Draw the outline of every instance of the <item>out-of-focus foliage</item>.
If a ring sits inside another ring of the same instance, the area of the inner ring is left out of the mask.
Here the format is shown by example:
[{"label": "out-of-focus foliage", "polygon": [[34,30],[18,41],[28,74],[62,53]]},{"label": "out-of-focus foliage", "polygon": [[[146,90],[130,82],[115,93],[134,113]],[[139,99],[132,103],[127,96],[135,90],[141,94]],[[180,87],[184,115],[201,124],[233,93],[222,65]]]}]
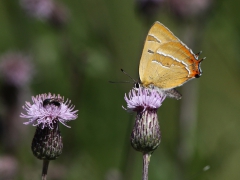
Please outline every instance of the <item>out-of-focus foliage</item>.
[{"label": "out-of-focus foliage", "polygon": [[[240,179],[239,163],[240,155],[239,129],[240,101],[239,91],[240,87],[239,69],[240,65],[240,29],[239,12],[240,2],[236,0],[228,1],[212,1],[207,10],[196,11],[201,14],[181,14],[182,10],[172,7],[176,1],[160,1],[153,13],[146,12],[144,8],[137,9],[136,3],[141,1],[93,0],[68,0],[56,1],[61,10],[57,9],[53,17],[47,18],[33,16],[20,5],[23,0],[16,1],[4,0],[0,2],[0,56],[10,52],[22,53],[31,58],[31,66],[34,73],[29,74],[31,82],[20,88],[7,83],[1,74],[0,129],[0,166],[3,160],[10,161],[5,155],[15,159],[11,166],[14,179],[25,180],[40,179],[41,174],[42,162],[33,156],[31,150],[31,142],[36,128],[23,125],[24,119],[20,119],[21,106],[34,95],[51,92],[69,98],[79,111],[78,119],[69,123],[71,129],[61,126],[64,146],[63,153],[58,159],[50,163],[49,170],[49,179],[88,180],[120,180],[141,179],[142,155],[131,148],[129,139],[134,118],[134,114],[130,115],[121,108],[126,105],[123,98],[133,84],[110,84],[108,80],[117,81],[130,80],[120,71],[121,67],[134,78],[138,80],[138,66],[142,51],[143,44],[148,30],[154,21],[160,21],[197,53],[202,50],[202,57],[208,57],[202,63],[203,76],[198,79],[194,79],[178,89],[185,92],[182,100],[166,99],[159,111],[160,123],[162,134],[162,141],[159,147],[152,156],[149,171],[149,180],[166,179],[194,180],[207,179],[215,180]],[[184,117],[195,117],[190,123],[189,134],[181,136],[188,124],[182,124],[180,115],[184,112]],[[186,141],[184,151],[179,151],[181,140]],[[183,101],[188,103],[188,99],[191,106],[183,110]],[[211,168],[207,171],[202,171],[207,164]]]}]

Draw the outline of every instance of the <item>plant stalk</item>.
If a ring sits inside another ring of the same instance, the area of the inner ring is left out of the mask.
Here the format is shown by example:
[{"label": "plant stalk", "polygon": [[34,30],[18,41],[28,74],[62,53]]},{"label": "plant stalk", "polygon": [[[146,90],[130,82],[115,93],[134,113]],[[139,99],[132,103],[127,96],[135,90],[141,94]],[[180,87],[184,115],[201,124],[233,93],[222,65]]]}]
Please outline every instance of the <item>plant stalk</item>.
[{"label": "plant stalk", "polygon": [[142,180],[148,180],[148,169],[150,161],[151,154],[149,153],[143,153],[143,169],[142,176]]},{"label": "plant stalk", "polygon": [[42,175],[42,180],[47,180],[47,174],[49,163],[51,161],[47,160],[43,160],[43,164]]}]

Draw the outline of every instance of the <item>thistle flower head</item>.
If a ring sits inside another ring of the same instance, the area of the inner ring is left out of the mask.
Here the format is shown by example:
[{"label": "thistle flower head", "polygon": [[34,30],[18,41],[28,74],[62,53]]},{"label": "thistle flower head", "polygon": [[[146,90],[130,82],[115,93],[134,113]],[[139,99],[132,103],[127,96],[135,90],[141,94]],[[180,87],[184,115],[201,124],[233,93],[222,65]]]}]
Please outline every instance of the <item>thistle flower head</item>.
[{"label": "thistle flower head", "polygon": [[29,121],[24,123],[26,125],[32,124],[34,126],[39,126],[43,129],[46,127],[53,129],[53,125],[55,122],[59,122],[63,124],[63,125],[67,127],[66,122],[77,119],[77,114],[76,114],[78,110],[74,110],[74,106],[72,104],[71,106],[71,101],[67,100],[64,103],[64,98],[59,95],[57,95],[49,93],[50,94],[41,94],[34,97],[32,97],[33,104],[29,103],[31,102],[26,102],[25,106],[22,108],[26,110],[26,114],[22,113],[21,113],[20,117],[29,119]]},{"label": "thistle flower head", "polygon": [[32,124],[33,126],[37,126],[35,134],[32,143],[32,151],[35,156],[39,159],[44,160],[53,160],[57,158],[62,154],[63,144],[59,126],[59,122],[67,127],[66,122],[73,120],[77,118],[77,110],[74,110],[74,106],[70,104],[72,102],[67,100],[64,103],[64,98],[59,95],[48,93],[50,94],[42,94],[35,96],[37,97],[32,97],[33,104],[27,101],[24,107],[22,108],[26,110],[26,114],[21,113],[20,117],[29,119],[29,121],[24,123],[25,125]]},{"label": "thistle flower head", "polygon": [[144,111],[148,109],[158,109],[162,104],[162,103],[166,97],[166,96],[162,94],[158,91],[154,89],[145,88],[143,87],[138,87],[140,88],[135,88],[130,91],[128,95],[128,97],[127,97],[126,93],[124,98],[127,103],[127,108],[123,108],[126,110],[131,112],[132,111],[136,111],[136,112],[140,111]]}]

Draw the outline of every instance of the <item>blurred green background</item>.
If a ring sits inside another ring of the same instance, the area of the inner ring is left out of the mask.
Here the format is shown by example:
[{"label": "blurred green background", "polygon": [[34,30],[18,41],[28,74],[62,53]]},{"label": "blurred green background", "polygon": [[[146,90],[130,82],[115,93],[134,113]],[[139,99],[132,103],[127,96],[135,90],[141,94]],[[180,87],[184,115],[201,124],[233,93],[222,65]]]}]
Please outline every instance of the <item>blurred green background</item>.
[{"label": "blurred green background", "polygon": [[[38,11],[26,12],[25,4],[35,0],[16,1],[2,0],[0,4],[0,56],[10,52],[22,53],[30,57],[33,67],[30,81],[15,89],[13,94],[9,91],[2,93],[7,81],[1,74],[1,100],[0,104],[1,122],[0,128],[1,136],[0,149],[0,179],[6,179],[3,174],[7,172],[1,168],[8,164],[3,161],[4,157],[9,157],[13,162],[14,167],[12,171],[10,165],[10,179],[25,180],[40,179],[41,175],[42,162],[33,156],[31,150],[31,142],[34,135],[35,127],[22,125],[27,120],[19,118],[20,112],[25,112],[21,108],[25,101],[31,101],[31,96],[49,92],[61,95],[71,100],[79,111],[77,120],[68,123],[72,129],[61,126],[64,145],[63,153],[57,160],[50,162],[48,179],[87,180],[130,180],[141,179],[142,169],[142,155],[131,148],[130,137],[135,115],[127,113],[121,106],[126,106],[124,95],[132,88],[132,84],[111,84],[107,81],[124,81],[130,79],[120,71],[121,67],[134,78],[138,80],[138,67],[145,38],[150,27],[156,21],[160,21],[195,52],[203,51],[200,57],[208,57],[202,63],[203,76],[198,79],[194,79],[178,89],[183,95],[182,100],[166,99],[158,112],[162,135],[161,144],[152,156],[149,169],[149,180],[240,180],[240,133],[239,108],[240,66],[240,29],[239,12],[240,2],[236,0],[229,1],[191,0],[154,1],[104,0],[65,0],[53,2],[59,5],[51,15],[41,16],[33,15]],[[8,143],[12,137],[13,141],[10,149]],[[203,168],[211,167],[207,172]]]}]

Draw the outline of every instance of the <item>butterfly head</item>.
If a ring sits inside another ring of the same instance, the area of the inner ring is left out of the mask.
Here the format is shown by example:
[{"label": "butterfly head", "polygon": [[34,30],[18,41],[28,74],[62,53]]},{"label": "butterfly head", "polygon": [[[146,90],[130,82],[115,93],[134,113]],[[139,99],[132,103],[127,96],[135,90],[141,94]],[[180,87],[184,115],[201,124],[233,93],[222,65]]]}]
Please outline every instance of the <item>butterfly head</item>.
[{"label": "butterfly head", "polygon": [[[202,74],[202,71],[200,65],[201,67],[201,62],[205,59],[207,58],[205,57],[199,60],[198,61],[198,71],[195,76],[195,78],[199,78]],[[199,54],[199,53],[198,52],[198,54]]]}]

